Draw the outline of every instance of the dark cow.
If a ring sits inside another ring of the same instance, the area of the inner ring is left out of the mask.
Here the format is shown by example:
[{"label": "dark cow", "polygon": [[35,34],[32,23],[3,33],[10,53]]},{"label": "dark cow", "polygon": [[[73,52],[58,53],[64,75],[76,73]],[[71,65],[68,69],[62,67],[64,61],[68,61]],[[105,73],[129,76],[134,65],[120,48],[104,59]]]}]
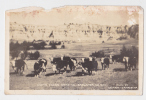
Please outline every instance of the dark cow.
[{"label": "dark cow", "polygon": [[51,58],[51,63],[53,64],[57,64],[60,60],[61,62],[61,57],[57,57],[59,58]]},{"label": "dark cow", "polygon": [[34,67],[34,74],[37,78],[40,73],[41,71],[42,73],[42,68],[40,63],[39,62],[40,61],[35,62]]},{"label": "dark cow", "polygon": [[73,71],[71,70],[75,70],[76,65],[77,61],[76,58],[72,58],[64,56],[63,59],[63,60],[68,62],[70,70]]},{"label": "dark cow", "polygon": [[130,57],[129,60],[129,66],[131,69],[132,71],[133,68],[136,69],[137,60],[136,57]]},{"label": "dark cow", "polygon": [[82,64],[81,62],[83,69],[84,67],[83,71],[85,69],[86,70],[87,69],[88,70],[88,74],[91,75],[93,70],[97,71],[97,67],[98,65],[97,61],[94,60],[96,59],[94,59],[90,57],[91,58],[82,58]]},{"label": "dark cow", "polygon": [[[66,57],[59,57],[57,58],[51,58],[51,63],[54,65],[52,67],[56,74],[56,72],[57,71],[58,69],[60,74],[60,71],[63,67],[65,71],[66,71],[66,70],[69,65],[69,61],[67,60],[70,58]],[[56,69],[56,70],[55,71],[55,69]]]},{"label": "dark cow", "polygon": [[[69,65],[68,61],[62,60],[60,61],[58,61],[56,65],[56,69],[59,70],[59,74],[60,72],[60,71],[63,67],[66,72],[66,70]],[[56,73],[56,72],[55,71],[55,73]]]},{"label": "dark cow", "polygon": [[122,58],[121,55],[114,55],[113,57],[112,55],[112,60],[114,63],[117,62],[122,62]]},{"label": "dark cow", "polygon": [[107,58],[104,58],[104,63],[103,68],[105,71],[105,66],[108,70],[109,66],[109,62],[110,64],[109,59],[110,58],[105,57]]},{"label": "dark cow", "polygon": [[28,69],[27,65],[24,61],[20,59],[21,60],[15,60],[16,73],[18,74],[18,70],[20,70],[21,73],[21,70],[23,74],[25,66],[26,64],[27,69]]}]

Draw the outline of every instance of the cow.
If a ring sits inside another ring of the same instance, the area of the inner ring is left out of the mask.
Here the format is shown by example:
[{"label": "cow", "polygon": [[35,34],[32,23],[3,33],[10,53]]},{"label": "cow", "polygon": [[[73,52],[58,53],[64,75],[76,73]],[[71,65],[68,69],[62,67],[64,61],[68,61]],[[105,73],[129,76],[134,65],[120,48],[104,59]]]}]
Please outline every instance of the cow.
[{"label": "cow", "polygon": [[76,58],[66,57],[64,56],[62,59],[65,61],[67,61],[69,65],[69,67],[72,72],[73,69],[74,71],[77,63],[77,62]]},{"label": "cow", "polygon": [[58,61],[56,65],[56,69],[59,70],[59,74],[60,72],[60,71],[63,67],[65,72],[66,70],[69,65],[68,61],[62,60],[60,61]]},{"label": "cow", "polygon": [[18,74],[18,70],[20,70],[20,73],[22,70],[22,74],[23,74],[25,66],[25,64],[28,70],[27,64],[21,59],[17,60],[15,60],[16,73]]},{"label": "cow", "polygon": [[70,58],[66,57],[62,57],[54,58],[52,56],[51,61],[52,65],[53,63],[52,68],[54,72],[55,70],[55,74],[58,69],[60,74],[60,72],[63,67],[66,72],[66,70],[69,65],[69,61],[67,60]]},{"label": "cow", "polygon": [[105,68],[106,66],[108,70],[109,68],[109,64],[110,62],[108,57],[104,58],[104,65],[103,66],[105,71]]},{"label": "cow", "polygon": [[137,61],[136,57],[129,57],[125,56],[123,57],[123,61],[125,64],[125,70],[129,70],[128,69],[132,71],[134,66],[134,69],[136,69],[136,65]]},{"label": "cow", "polygon": [[40,61],[39,62],[42,66],[43,70],[41,71],[45,72],[46,75],[46,72],[47,60],[43,58],[38,60]]},{"label": "cow", "polygon": [[88,57],[90,58],[82,58],[82,64],[81,62],[83,69],[82,67],[83,71],[87,72],[84,70],[87,70],[89,75],[91,75],[93,70],[95,69],[95,71],[97,71],[97,67],[98,65],[97,60],[96,62],[94,58],[94,61],[92,57]]},{"label": "cow", "polygon": [[35,61],[34,68],[34,76],[38,77],[38,76],[42,70],[41,64],[40,64],[38,60],[36,63]]},{"label": "cow", "polygon": [[34,72],[35,76],[39,77],[38,76],[39,74],[43,72],[45,72],[46,75],[46,70],[47,60],[45,59],[39,59],[36,63],[35,61],[34,68]]},{"label": "cow", "polygon": [[101,61],[102,71],[104,68],[104,56],[103,58],[102,56]]}]

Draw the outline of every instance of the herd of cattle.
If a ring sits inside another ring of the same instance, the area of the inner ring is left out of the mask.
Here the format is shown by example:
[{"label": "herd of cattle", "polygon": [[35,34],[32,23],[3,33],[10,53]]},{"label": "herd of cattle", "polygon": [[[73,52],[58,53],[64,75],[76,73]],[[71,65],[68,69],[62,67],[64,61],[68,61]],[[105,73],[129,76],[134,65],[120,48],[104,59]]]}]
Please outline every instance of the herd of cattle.
[{"label": "herd of cattle", "polygon": [[[61,70],[67,71],[68,66],[70,69],[70,71],[74,71],[78,68],[80,67],[81,68],[83,73],[87,73],[86,72],[90,75],[92,74],[92,71],[97,71],[98,66],[98,62],[97,62],[95,57],[81,58],[81,61],[77,61],[77,59],[73,57],[69,57],[63,56],[65,57],[50,58],[51,67],[56,74],[58,70],[59,74]],[[43,71],[46,75],[47,66],[47,62],[48,63],[46,59],[42,58],[44,59],[40,59],[34,63],[34,75],[38,77],[40,73],[41,74]],[[28,70],[27,64],[24,62],[25,61],[20,59],[18,60],[11,61],[12,68],[14,69],[16,73],[21,72],[25,71],[24,70],[25,65],[26,66]],[[133,70],[131,69],[136,68],[136,64],[137,60],[136,57],[123,57],[123,61],[125,65],[125,70],[129,70],[127,69]],[[112,58],[106,57],[102,57],[100,61],[101,61],[102,69],[103,70],[105,70],[105,68],[109,69],[110,59]],[[114,60],[113,58],[112,61]]]}]

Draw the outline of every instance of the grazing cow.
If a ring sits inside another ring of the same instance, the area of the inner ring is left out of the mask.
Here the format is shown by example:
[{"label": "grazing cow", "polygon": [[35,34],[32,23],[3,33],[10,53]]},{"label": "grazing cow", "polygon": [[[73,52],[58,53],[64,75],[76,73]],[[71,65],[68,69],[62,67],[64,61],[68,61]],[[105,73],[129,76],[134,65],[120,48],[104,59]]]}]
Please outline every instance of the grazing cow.
[{"label": "grazing cow", "polygon": [[106,66],[107,68],[108,69],[109,69],[109,65],[110,61],[109,63],[109,58],[104,58],[104,71]]},{"label": "grazing cow", "polygon": [[46,73],[47,60],[43,58],[44,59],[39,59],[39,63],[42,65],[40,66],[44,69],[42,71]]},{"label": "grazing cow", "polygon": [[37,78],[40,73],[41,71],[42,73],[42,68],[40,63],[39,62],[40,61],[35,62],[34,67],[34,73]]},{"label": "grazing cow", "polygon": [[66,71],[66,70],[69,65],[70,58],[68,57],[60,57],[56,58],[51,58],[51,63],[54,65],[52,67],[56,74],[56,70],[59,70],[59,74],[60,72],[60,71],[63,67],[65,71]]},{"label": "grazing cow", "polygon": [[68,61],[62,60],[60,61],[58,61],[56,67],[57,71],[58,69],[60,74],[60,71],[63,67],[66,72],[66,70],[69,65]]},{"label": "grazing cow", "polygon": [[63,60],[68,62],[70,70],[73,71],[71,70],[75,70],[76,65],[77,61],[76,58],[64,57],[63,56]]},{"label": "grazing cow", "polygon": [[41,72],[45,72],[46,75],[46,70],[47,60],[45,59],[39,59],[36,63],[35,61],[34,68],[34,72],[35,76],[37,76],[38,78],[38,76]]},{"label": "grazing cow", "polygon": [[18,70],[20,70],[21,73],[21,70],[23,74],[24,71],[25,64],[27,68],[28,69],[27,65],[24,61],[20,59],[21,60],[15,60],[16,73],[18,74]]},{"label": "grazing cow", "polygon": [[97,67],[98,65],[97,61],[94,60],[96,59],[92,60],[94,59],[90,57],[88,58],[82,58],[82,64],[81,62],[84,72],[86,68],[88,70],[88,74],[91,75],[93,70],[95,69],[95,71],[97,71]]}]

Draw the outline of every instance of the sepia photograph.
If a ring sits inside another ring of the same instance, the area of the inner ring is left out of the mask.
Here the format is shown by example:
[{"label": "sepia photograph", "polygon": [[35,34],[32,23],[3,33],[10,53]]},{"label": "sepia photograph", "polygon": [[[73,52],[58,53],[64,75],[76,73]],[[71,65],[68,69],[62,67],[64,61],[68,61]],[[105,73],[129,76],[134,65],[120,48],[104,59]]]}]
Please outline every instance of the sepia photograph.
[{"label": "sepia photograph", "polygon": [[[59,94],[82,95],[109,95],[107,94],[116,95],[142,95],[143,69],[143,9],[139,6],[61,6],[63,7],[53,8],[51,10],[47,10],[41,7],[27,7],[16,9],[6,11],[5,15],[6,17],[6,55],[5,78],[6,78],[5,85],[5,94]],[[21,92],[18,90],[23,90]],[[47,90],[48,92],[43,91]]]}]

